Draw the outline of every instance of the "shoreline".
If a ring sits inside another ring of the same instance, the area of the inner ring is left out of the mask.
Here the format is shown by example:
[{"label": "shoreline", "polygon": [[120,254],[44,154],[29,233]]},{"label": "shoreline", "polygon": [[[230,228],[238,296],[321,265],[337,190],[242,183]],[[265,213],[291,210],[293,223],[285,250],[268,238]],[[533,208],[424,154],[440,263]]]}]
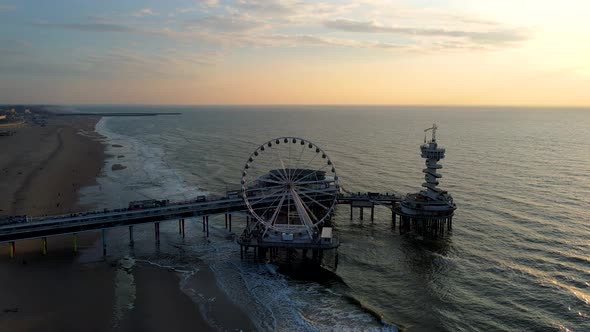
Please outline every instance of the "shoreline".
[{"label": "shoreline", "polygon": [[[104,257],[98,248],[99,236],[97,232],[78,234],[78,254],[73,253],[71,236],[48,237],[48,255],[43,257],[39,239],[17,242],[16,258],[9,260],[7,245],[0,246],[0,326],[8,330],[54,330],[75,331],[92,329],[98,331],[171,330],[190,330],[197,328],[202,331],[227,330],[256,330],[255,326],[242,310],[220,289],[212,272],[207,273],[200,269],[194,276],[196,282],[216,299],[214,321],[208,321],[202,308],[180,289],[181,275],[166,268],[152,266],[146,263],[139,263],[125,272],[133,282],[134,296],[131,309],[120,310],[120,278],[125,259],[117,255]],[[97,177],[106,172],[107,158],[118,158],[107,153],[104,138],[94,130],[101,117],[72,117],[52,117],[46,127],[29,126],[21,127],[15,135],[1,139],[0,144],[7,147],[6,158],[0,161],[0,215],[38,215],[68,213],[96,208],[80,203],[80,189],[97,184]],[[233,314],[224,316],[227,309]]]},{"label": "shoreline", "polygon": [[[100,330],[108,329],[109,321],[99,318],[110,314],[113,294],[104,289],[112,288],[114,272],[111,267],[101,263],[79,264],[72,250],[72,240],[67,236],[48,238],[50,253],[44,257],[41,253],[40,240],[17,241],[17,254],[15,259],[9,259],[5,245],[1,245],[0,270],[0,325],[8,330],[39,330],[44,329],[69,330],[80,329],[88,323]],[[93,133],[99,117],[81,119],[54,119],[44,127],[28,125],[18,128],[15,134],[0,140],[6,156],[0,162],[0,215],[39,215],[65,213],[82,210],[87,208],[79,204],[79,188],[95,184],[106,157],[102,143],[97,135],[81,135],[80,133]],[[94,233],[83,233],[78,236],[78,246],[80,251],[93,248],[98,236]],[[92,299],[93,303],[85,303],[78,298],[82,293],[85,298]]]},{"label": "shoreline", "polygon": [[79,203],[79,188],[95,184],[106,159],[103,145],[98,136],[79,135],[79,131],[92,132],[100,117],[91,117],[83,119],[53,119],[50,125],[42,127],[28,125],[18,129],[14,135],[2,138],[3,154],[7,157],[0,161],[0,215],[26,215],[58,214],[78,211],[83,208]]}]

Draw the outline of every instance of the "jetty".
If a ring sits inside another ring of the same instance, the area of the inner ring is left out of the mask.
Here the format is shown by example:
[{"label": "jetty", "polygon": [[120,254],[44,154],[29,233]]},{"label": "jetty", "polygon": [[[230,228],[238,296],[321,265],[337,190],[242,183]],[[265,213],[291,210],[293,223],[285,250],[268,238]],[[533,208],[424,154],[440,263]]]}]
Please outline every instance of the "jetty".
[{"label": "jetty", "polygon": [[77,251],[77,233],[101,231],[103,255],[107,254],[107,229],[127,227],[129,232],[129,244],[134,244],[134,225],[153,224],[155,242],[160,242],[160,222],[178,221],[179,236],[185,238],[185,220],[201,222],[204,236],[209,237],[209,217],[223,213],[226,231],[232,235],[232,214],[245,216],[246,224],[242,232],[236,239],[242,259],[252,253],[254,258],[273,261],[280,257],[299,258],[321,264],[325,251],[334,252],[337,267],[337,249],[340,244],[332,219],[337,205],[349,205],[351,221],[356,208],[359,212],[360,221],[364,221],[364,210],[370,210],[369,220],[373,223],[376,207],[382,207],[391,211],[391,220],[395,229],[398,218],[400,233],[414,233],[436,237],[444,235],[443,225],[450,231],[452,217],[456,207],[449,193],[437,188],[440,168],[438,161],[444,157],[445,150],[436,145],[436,125],[425,131],[432,131],[432,139],[421,146],[422,156],[426,161],[424,190],[416,194],[401,195],[395,192],[351,192],[341,187],[334,163],[320,147],[308,140],[296,137],[280,137],[261,144],[250,155],[243,167],[239,190],[226,192],[225,197],[218,198],[199,196],[194,199],[174,202],[167,199],[130,202],[127,207],[41,217],[21,216],[0,217],[0,243],[9,243],[10,257],[15,257],[17,241],[29,239],[41,239],[42,253],[47,254],[47,239],[53,236],[72,235],[73,249]]},{"label": "jetty", "polygon": [[[134,225],[143,224],[154,224],[154,232],[155,240],[159,242],[159,222],[179,221],[179,233],[184,239],[185,235],[185,220],[190,219],[197,222],[202,222],[204,236],[209,237],[209,216],[225,214],[225,227],[230,233],[232,228],[232,214],[247,214],[247,208],[242,198],[232,198],[225,197],[211,200],[200,198],[194,200],[173,202],[153,200],[145,201],[141,205],[137,202],[130,202],[128,207],[117,209],[107,209],[68,214],[36,217],[26,216],[14,216],[0,217],[0,243],[10,243],[11,258],[15,255],[16,241],[31,239],[42,239],[45,247],[43,251],[46,252],[46,239],[52,236],[69,235],[73,236],[74,251],[77,251],[76,242],[77,233],[102,231],[104,255],[106,254],[107,242],[105,230],[113,228],[128,227],[130,244],[134,242]],[[361,201],[369,202],[374,199],[366,193],[356,195],[339,195],[338,204],[348,204]],[[382,194],[375,202],[381,205],[390,205],[395,204],[401,200],[401,196],[393,194]],[[267,204],[277,198],[276,194],[265,198],[260,204]],[[250,217],[246,216],[247,222],[251,221]],[[155,202],[166,202],[159,204]]]},{"label": "jetty", "polygon": [[180,115],[183,113],[177,112],[158,112],[160,113],[152,112],[55,112],[51,115],[58,116],[90,116],[113,117],[135,117],[139,116],[142,117],[165,116],[171,116]]}]

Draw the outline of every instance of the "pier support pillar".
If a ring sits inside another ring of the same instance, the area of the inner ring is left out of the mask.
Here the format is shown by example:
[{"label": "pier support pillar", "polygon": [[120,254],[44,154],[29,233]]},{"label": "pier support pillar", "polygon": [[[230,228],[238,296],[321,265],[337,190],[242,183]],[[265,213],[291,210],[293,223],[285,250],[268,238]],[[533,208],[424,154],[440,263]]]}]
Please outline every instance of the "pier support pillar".
[{"label": "pier support pillar", "polygon": [[202,232],[205,232],[206,231],[205,226],[206,220],[206,216],[202,216]]},{"label": "pier support pillar", "polygon": [[230,214],[228,214],[228,222],[229,227],[228,229],[230,233],[232,229],[232,215]]},{"label": "pier support pillar", "polygon": [[179,219],[178,222],[179,230],[179,234],[182,234],[182,219]]},{"label": "pier support pillar", "polygon": [[155,234],[156,242],[159,243],[160,241],[160,231],[159,226],[160,226],[159,222],[157,222],[153,225],[155,225]]},{"label": "pier support pillar", "polygon": [[228,214],[226,213],[224,214],[225,222],[225,229],[229,228],[228,227]]},{"label": "pier support pillar", "polygon": [[185,236],[185,221],[184,217],[181,221],[182,239],[183,238],[184,240]]},{"label": "pier support pillar", "polygon": [[103,252],[103,256],[106,256],[107,251],[106,236],[106,230],[104,229],[102,229],[102,240]]},{"label": "pier support pillar", "polygon": [[13,241],[9,243],[9,254],[10,258],[14,258],[16,251],[15,242]]},{"label": "pier support pillar", "polygon": [[350,219],[352,222],[353,218],[353,206],[351,201],[350,208]]},{"label": "pier support pillar", "polygon": [[364,211],[363,207],[358,208],[360,209],[360,220],[363,220],[363,211]]},{"label": "pier support pillar", "polygon": [[134,240],[133,225],[130,225],[129,228],[129,239],[130,245],[133,245],[134,244]]},{"label": "pier support pillar", "polygon": [[47,239],[46,237],[42,237],[42,255],[45,256],[47,255]]},{"label": "pier support pillar", "polygon": [[77,233],[73,233],[73,249],[74,253],[77,253],[78,252],[78,248]]},{"label": "pier support pillar", "polygon": [[209,216],[207,216],[205,217],[206,231],[206,236],[208,239],[209,235]]},{"label": "pier support pillar", "polygon": [[372,223],[374,220],[374,204],[371,208],[371,215],[370,217]]}]

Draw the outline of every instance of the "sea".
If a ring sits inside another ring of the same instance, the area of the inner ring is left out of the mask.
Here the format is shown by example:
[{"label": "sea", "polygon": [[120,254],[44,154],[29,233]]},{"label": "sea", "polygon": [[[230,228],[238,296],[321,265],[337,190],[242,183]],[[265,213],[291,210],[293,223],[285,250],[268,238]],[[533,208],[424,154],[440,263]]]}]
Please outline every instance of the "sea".
[{"label": "sea", "polygon": [[[201,195],[220,196],[238,188],[245,161],[259,145],[276,137],[295,136],[314,142],[328,154],[338,172],[340,185],[350,192],[414,193],[422,188],[424,162],[419,151],[426,129],[437,123],[437,142],[446,148],[440,187],[452,193],[458,208],[453,219],[453,231],[444,238],[428,239],[400,233],[391,223],[391,210],[377,206],[373,222],[356,214],[351,221],[349,206],[337,206],[333,220],[341,242],[338,269],[303,278],[283,272],[272,263],[241,259],[235,238],[245,226],[245,216],[233,217],[233,236],[224,227],[223,215],[211,217],[211,236],[204,237],[199,219],[187,219],[186,239],[179,237],[177,221],[162,223],[160,246],[154,244],[153,225],[136,226],[135,246],[129,247],[127,229],[109,230],[109,259],[118,261],[116,314],[122,317],[133,306],[134,290],[132,271],[134,264],[149,264],[175,270],[180,275],[179,289],[192,298],[206,317],[212,300],[203,298],[192,286],[199,270],[207,266],[214,272],[219,287],[248,314],[259,330],[315,331],[590,331],[590,109],[471,107],[362,106],[72,106],[79,112],[177,112],[181,115],[149,117],[103,117],[95,128],[104,137],[109,157],[96,185],[82,190],[82,202],[100,208],[125,207],[129,201],[145,199],[185,200]],[[125,169],[112,171],[113,164],[121,164]]]}]

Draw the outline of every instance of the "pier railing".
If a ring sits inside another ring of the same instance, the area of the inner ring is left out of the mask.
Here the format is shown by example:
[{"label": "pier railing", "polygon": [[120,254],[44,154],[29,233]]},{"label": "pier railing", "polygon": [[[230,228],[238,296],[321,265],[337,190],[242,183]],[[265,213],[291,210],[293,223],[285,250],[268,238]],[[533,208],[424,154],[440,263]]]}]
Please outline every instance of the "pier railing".
[{"label": "pier railing", "polygon": [[[219,214],[247,212],[247,208],[241,198],[227,198],[213,200],[174,202],[169,202],[165,206],[137,209],[124,208],[112,210],[101,210],[61,215],[36,217],[32,218],[23,216],[6,217],[0,220],[0,243],[4,242],[91,231],[147,223],[153,223],[164,221]],[[382,193],[360,193],[340,194],[337,199],[338,204],[364,204],[393,206],[394,202],[399,202],[402,198],[396,194],[383,194]],[[270,196],[266,199],[270,205],[274,197]],[[3,224],[1,220],[12,220]]]}]

